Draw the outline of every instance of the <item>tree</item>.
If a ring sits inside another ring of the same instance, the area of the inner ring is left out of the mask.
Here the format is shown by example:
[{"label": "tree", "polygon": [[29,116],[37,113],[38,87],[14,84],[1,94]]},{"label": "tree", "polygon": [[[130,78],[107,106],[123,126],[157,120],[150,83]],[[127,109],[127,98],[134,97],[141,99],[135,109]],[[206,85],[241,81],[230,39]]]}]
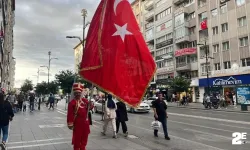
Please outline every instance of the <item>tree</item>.
[{"label": "tree", "polygon": [[48,93],[57,94],[59,88],[58,87],[58,83],[55,81],[53,81],[49,83],[48,88]]},{"label": "tree", "polygon": [[47,84],[44,80],[43,82],[37,84],[36,89],[36,93],[39,95],[43,95],[48,94],[47,88]]},{"label": "tree", "polygon": [[29,91],[33,90],[33,85],[31,80],[26,79],[22,85],[20,90],[25,93],[27,93]]},{"label": "tree", "polygon": [[62,71],[61,71],[57,74],[55,76],[57,82],[61,87],[62,91],[63,89],[64,94],[69,93],[71,93],[72,86],[74,81],[75,75],[71,70],[64,70]]},{"label": "tree", "polygon": [[187,92],[189,87],[190,87],[191,81],[191,80],[184,78],[180,76],[176,76],[178,77],[173,78],[171,82],[170,83],[170,87],[176,92]]}]

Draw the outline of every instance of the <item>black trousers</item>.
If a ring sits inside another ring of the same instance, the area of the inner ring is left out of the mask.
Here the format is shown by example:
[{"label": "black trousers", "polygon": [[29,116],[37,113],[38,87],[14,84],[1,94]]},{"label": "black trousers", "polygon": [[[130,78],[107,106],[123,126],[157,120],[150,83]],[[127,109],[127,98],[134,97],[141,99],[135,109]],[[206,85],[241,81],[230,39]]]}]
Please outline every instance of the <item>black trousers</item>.
[{"label": "black trousers", "polygon": [[22,111],[23,102],[24,101],[19,101],[18,103],[20,111],[21,109]]},{"label": "black trousers", "polygon": [[124,135],[127,131],[127,126],[125,121],[120,121],[116,120],[116,123],[117,131],[116,131],[118,134],[120,125],[121,123],[122,127],[122,128]]},{"label": "black trousers", "polygon": [[50,102],[50,105],[49,110],[50,108],[54,109],[54,102]]}]

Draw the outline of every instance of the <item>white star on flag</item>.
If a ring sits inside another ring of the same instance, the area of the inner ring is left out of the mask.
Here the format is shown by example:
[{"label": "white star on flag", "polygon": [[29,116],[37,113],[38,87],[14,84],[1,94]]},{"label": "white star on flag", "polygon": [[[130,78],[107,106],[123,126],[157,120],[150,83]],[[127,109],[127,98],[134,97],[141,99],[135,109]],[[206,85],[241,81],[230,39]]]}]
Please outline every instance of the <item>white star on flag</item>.
[{"label": "white star on flag", "polygon": [[112,36],[120,36],[124,43],[125,35],[132,35],[132,33],[127,30],[127,23],[125,24],[121,27],[121,26],[114,24],[117,30]]}]

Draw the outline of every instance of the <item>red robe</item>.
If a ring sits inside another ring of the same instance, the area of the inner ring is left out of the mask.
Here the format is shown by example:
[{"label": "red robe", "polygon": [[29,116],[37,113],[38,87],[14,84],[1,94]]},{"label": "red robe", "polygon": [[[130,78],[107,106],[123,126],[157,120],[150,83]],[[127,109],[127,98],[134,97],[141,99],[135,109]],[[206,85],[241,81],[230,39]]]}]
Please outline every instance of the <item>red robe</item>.
[{"label": "red robe", "polygon": [[[86,119],[88,115],[87,112],[88,100],[84,98],[83,98],[79,101],[78,101],[74,99],[70,101],[68,105],[68,109],[67,120],[68,126],[73,126],[73,130],[72,145],[74,145],[74,150],[85,150],[86,144],[87,146],[88,137],[90,130],[89,121],[87,120]],[[89,107],[92,109],[93,106]]]}]

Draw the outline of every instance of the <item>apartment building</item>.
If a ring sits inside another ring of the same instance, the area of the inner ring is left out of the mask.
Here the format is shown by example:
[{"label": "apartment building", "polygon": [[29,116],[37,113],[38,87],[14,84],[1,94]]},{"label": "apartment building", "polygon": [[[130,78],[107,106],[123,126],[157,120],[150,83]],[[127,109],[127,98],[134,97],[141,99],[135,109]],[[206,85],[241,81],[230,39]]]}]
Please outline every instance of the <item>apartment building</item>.
[{"label": "apartment building", "polygon": [[74,49],[74,53],[75,65],[75,72],[78,73],[79,71],[79,66],[82,60],[83,50],[82,42],[80,42],[80,43],[76,45],[73,49]]},{"label": "apartment building", "polygon": [[143,32],[143,15],[144,5],[142,5],[144,1],[145,0],[136,0],[132,2],[131,5],[133,11],[136,18],[138,24],[142,32]]},{"label": "apartment building", "polygon": [[12,90],[14,88],[10,86],[10,79],[13,79],[13,77],[10,77],[11,73],[10,75],[11,64],[13,57],[14,42],[13,39],[13,29],[15,22],[15,0],[11,0],[5,1],[7,0],[1,0],[0,3],[2,15],[1,30],[1,35],[2,33],[1,40],[1,45],[2,53],[1,62],[2,66],[1,79],[1,86],[7,90],[8,91]]}]

